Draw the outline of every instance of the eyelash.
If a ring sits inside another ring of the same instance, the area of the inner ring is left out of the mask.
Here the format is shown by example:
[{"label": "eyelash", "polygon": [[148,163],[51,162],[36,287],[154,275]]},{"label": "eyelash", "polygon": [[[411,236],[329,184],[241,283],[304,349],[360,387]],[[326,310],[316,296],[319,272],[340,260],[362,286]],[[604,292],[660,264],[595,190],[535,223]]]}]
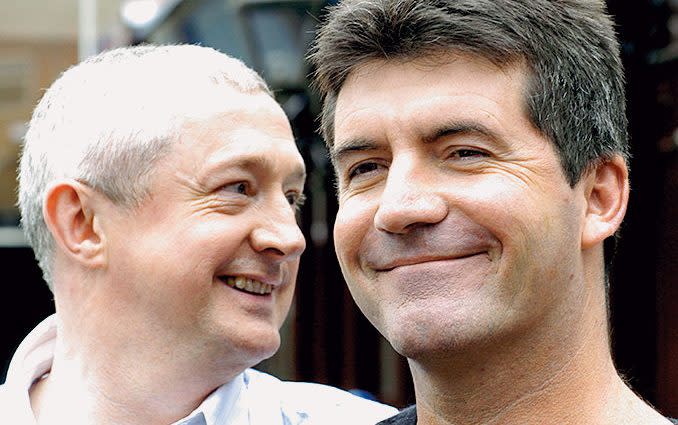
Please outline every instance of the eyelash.
[{"label": "eyelash", "polygon": [[[376,171],[381,164],[380,164],[376,162],[363,162],[358,164],[349,171],[348,176],[349,180],[354,178],[360,175],[366,174],[371,172]],[[366,166],[371,166],[371,168],[370,169],[363,172],[358,173],[359,170]]]},{"label": "eyelash", "polygon": [[[250,186],[247,182],[241,181],[242,182],[237,182],[231,183],[224,185],[220,188],[220,190],[224,190],[228,192],[231,192],[243,195],[247,195],[250,190]],[[232,187],[238,188],[234,191],[230,190],[226,190],[229,188],[234,188]]]},{"label": "eyelash", "polygon": [[306,200],[306,196],[302,193],[293,192],[286,194],[286,196],[289,204],[294,207],[295,210],[299,211],[304,204]]},{"label": "eyelash", "polygon": [[489,155],[488,153],[478,149],[466,148],[459,149],[454,149],[448,157],[456,157],[462,160],[466,158],[479,157],[488,157]]},{"label": "eyelash", "polygon": [[[298,211],[305,204],[306,197],[303,193],[295,192],[290,192],[285,194],[289,205],[294,207],[294,209]],[[251,191],[250,186],[247,182],[237,182],[222,186],[222,190],[230,187],[234,187],[238,188],[233,192],[242,195],[249,196]]]},{"label": "eyelash", "polygon": [[[348,178],[350,180],[360,175],[366,174],[377,170],[380,165],[379,163],[366,161],[358,164],[349,171]],[[452,151],[448,158],[456,157],[464,161],[466,158],[483,157],[489,157],[488,153],[478,149],[466,148],[460,148]],[[371,169],[360,172],[362,167],[364,169],[367,165]]]}]

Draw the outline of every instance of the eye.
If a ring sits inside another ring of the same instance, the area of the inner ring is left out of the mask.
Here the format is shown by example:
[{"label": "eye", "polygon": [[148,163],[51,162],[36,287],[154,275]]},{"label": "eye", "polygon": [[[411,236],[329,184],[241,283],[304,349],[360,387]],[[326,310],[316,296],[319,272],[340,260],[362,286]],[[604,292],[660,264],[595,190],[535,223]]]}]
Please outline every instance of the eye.
[{"label": "eye", "polygon": [[488,157],[489,155],[488,153],[480,150],[468,148],[460,148],[452,151],[449,157],[455,159],[465,160],[477,158]]},{"label": "eye", "polygon": [[286,197],[289,204],[295,208],[296,210],[300,209],[303,205],[306,199],[305,195],[302,193],[294,191],[295,192],[290,192],[286,193]]},{"label": "eye", "polygon": [[246,182],[237,182],[222,186],[220,190],[224,192],[228,192],[246,195],[250,192],[250,185]]},{"label": "eye", "polygon": [[349,179],[352,179],[361,175],[377,171],[382,165],[376,162],[364,162],[359,164],[353,168],[349,172]]}]

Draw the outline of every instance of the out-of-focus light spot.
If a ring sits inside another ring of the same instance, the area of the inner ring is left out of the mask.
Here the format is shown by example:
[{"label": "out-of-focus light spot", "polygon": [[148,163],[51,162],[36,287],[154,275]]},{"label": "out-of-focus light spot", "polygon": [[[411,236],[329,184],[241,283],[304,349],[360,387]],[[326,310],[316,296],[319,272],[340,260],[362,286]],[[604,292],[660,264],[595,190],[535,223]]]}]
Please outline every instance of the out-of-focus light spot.
[{"label": "out-of-focus light spot", "polygon": [[159,8],[157,1],[151,0],[128,0],[123,3],[121,10],[121,14],[124,21],[131,27],[139,28],[148,24],[156,17]]}]

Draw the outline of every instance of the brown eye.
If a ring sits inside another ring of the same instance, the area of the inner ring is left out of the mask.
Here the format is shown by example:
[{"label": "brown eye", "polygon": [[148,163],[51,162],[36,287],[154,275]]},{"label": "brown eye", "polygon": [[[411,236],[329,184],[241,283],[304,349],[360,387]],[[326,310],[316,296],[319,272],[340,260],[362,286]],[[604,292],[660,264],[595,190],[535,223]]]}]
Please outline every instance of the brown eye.
[{"label": "brown eye", "polygon": [[245,195],[247,195],[249,190],[249,185],[245,182],[239,182],[235,183],[229,184],[222,186],[221,191],[230,192]]},{"label": "brown eye", "polygon": [[351,170],[350,175],[349,173],[349,178],[353,178],[358,176],[364,174],[375,171],[379,168],[379,164],[375,162],[366,162],[360,164]]},{"label": "brown eye", "polygon": [[304,203],[306,198],[304,194],[302,193],[295,192],[291,192],[286,194],[286,196],[287,200],[290,205],[295,207],[295,209],[299,209]]},{"label": "brown eye", "polygon": [[467,159],[479,158],[484,157],[488,157],[489,155],[487,153],[480,150],[464,148],[455,150],[451,153],[450,158]]}]

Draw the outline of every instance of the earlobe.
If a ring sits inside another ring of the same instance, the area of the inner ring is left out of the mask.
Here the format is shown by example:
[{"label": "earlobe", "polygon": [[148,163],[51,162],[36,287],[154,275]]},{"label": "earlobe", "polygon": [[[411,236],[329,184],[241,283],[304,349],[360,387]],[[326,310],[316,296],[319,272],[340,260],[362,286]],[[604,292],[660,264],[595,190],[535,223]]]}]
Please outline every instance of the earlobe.
[{"label": "earlobe", "polygon": [[96,267],[104,263],[104,239],[93,204],[93,198],[94,194],[92,189],[74,180],[64,180],[51,184],[46,191],[43,213],[45,221],[53,236],[56,243],[66,255],[88,267]]},{"label": "earlobe", "polygon": [[628,170],[624,159],[616,154],[613,158],[600,162],[585,176],[586,194],[586,212],[582,238],[582,249],[586,249],[601,243],[608,237],[613,235],[621,225],[626,211],[629,195]]}]

